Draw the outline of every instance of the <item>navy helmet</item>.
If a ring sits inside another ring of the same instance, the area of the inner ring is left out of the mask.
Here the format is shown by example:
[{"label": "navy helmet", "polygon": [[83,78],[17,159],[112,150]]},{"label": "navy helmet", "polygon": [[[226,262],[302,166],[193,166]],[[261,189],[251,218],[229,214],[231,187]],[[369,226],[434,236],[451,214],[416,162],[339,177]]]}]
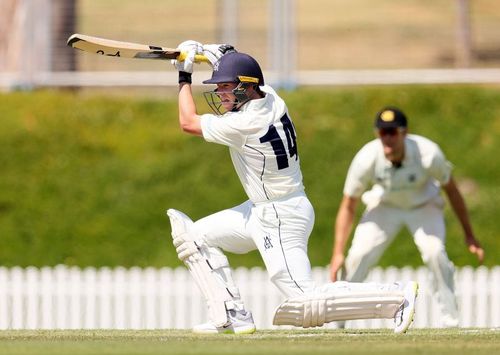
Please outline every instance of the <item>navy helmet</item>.
[{"label": "navy helmet", "polygon": [[[247,90],[251,87],[256,87],[257,92],[264,96],[258,87],[264,85],[264,79],[262,71],[256,60],[248,54],[237,52],[231,52],[222,56],[214,65],[211,79],[203,81],[204,84],[211,84],[234,83],[238,85],[231,91],[236,99],[232,102],[232,107],[230,111],[238,111],[250,98]],[[213,91],[205,92],[204,95],[208,104],[216,114],[223,114],[223,106],[219,89]]]},{"label": "navy helmet", "polygon": [[204,84],[235,83],[243,83],[256,84],[260,86],[264,85],[264,79],[262,71],[258,63],[254,58],[247,54],[239,52],[232,52],[224,55],[214,64],[212,76],[210,79],[203,81]]}]

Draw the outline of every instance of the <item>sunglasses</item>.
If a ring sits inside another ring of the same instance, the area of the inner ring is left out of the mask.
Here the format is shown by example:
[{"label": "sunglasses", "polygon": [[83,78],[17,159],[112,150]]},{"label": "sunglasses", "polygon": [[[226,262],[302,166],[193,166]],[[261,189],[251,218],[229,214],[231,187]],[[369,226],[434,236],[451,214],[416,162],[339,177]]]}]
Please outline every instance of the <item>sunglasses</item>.
[{"label": "sunglasses", "polygon": [[390,136],[394,136],[398,134],[399,130],[398,128],[382,128],[384,129],[379,129],[378,132],[379,136],[386,136],[386,135]]}]

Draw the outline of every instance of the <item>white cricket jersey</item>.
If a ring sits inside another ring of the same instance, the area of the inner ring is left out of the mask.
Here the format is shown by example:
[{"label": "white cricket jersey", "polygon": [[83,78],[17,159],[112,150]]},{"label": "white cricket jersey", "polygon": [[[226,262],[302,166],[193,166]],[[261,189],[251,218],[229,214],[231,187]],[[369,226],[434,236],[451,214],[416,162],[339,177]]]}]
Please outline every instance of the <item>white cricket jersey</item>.
[{"label": "white cricket jersey", "polygon": [[228,146],[234,167],[245,190],[250,200],[255,203],[278,199],[299,191],[304,191],[296,141],[296,133],[284,102],[270,86],[262,86],[262,91],[266,93],[264,98],[252,100],[247,103],[237,112],[228,112],[221,116],[210,114],[201,115],[201,125],[203,136],[206,141],[222,144]]},{"label": "white cricket jersey", "polygon": [[344,188],[344,194],[353,197],[362,197],[363,202],[369,206],[373,206],[384,203],[400,208],[410,209],[421,206],[434,199],[442,200],[440,196],[440,186],[445,184],[450,180],[452,165],[446,159],[439,146],[430,140],[418,135],[408,134],[405,139],[405,156],[401,167],[397,168],[392,166],[391,162],[384,157],[383,146],[379,138],[368,143],[356,154],[349,168]]}]

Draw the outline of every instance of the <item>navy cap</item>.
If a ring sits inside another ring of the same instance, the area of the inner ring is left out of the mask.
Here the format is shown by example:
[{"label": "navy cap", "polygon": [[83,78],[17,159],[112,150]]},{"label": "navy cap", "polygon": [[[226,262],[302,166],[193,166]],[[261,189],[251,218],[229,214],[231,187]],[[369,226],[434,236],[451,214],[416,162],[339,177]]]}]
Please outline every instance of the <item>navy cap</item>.
[{"label": "navy cap", "polygon": [[262,71],[256,60],[248,54],[237,52],[231,52],[222,56],[214,65],[213,71],[211,79],[203,81],[204,84],[213,84],[233,82],[234,83],[245,82],[258,84],[260,86],[264,85],[264,80]]},{"label": "navy cap", "polygon": [[379,129],[390,128],[401,128],[399,127],[406,128],[407,126],[407,120],[406,116],[402,111],[395,107],[389,107],[384,108],[376,114],[375,123],[375,127]]}]

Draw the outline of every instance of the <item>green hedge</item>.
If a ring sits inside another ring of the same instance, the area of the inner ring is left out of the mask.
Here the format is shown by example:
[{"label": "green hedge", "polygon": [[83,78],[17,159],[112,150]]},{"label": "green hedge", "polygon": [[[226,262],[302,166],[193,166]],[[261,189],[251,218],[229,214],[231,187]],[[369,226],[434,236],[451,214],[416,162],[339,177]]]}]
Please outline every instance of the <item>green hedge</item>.
[{"label": "green hedge", "polygon": [[[0,265],[38,266],[63,264],[83,266],[175,266],[180,265],[170,241],[170,227],[164,211],[170,207],[180,209],[195,219],[242,202],[245,196],[230,162],[227,149],[181,133],[177,124],[177,105],[175,96],[165,99],[146,99],[127,96],[86,95],[76,92],[40,91],[29,93],[0,94]],[[332,243],[332,224],[341,196],[346,170],[353,156],[364,143],[373,138],[372,121],[374,114],[384,104],[398,105],[408,114],[411,130],[437,141],[455,166],[455,176],[463,190],[477,235],[486,249],[486,265],[497,265],[500,259],[500,223],[496,209],[500,204],[500,143],[500,89],[496,87],[450,86],[390,86],[361,88],[314,88],[281,93],[287,102],[298,133],[299,152],[307,192],[316,210],[316,224],[309,243],[312,265],[325,265],[329,262]],[[403,230],[380,262],[383,266],[421,265],[420,257],[408,233]],[[466,250],[458,221],[447,207],[446,214],[448,230],[447,248],[451,259],[459,266],[478,263]],[[263,265],[257,252],[246,255],[229,255],[233,266]],[[199,95],[200,111],[208,110]]]}]

